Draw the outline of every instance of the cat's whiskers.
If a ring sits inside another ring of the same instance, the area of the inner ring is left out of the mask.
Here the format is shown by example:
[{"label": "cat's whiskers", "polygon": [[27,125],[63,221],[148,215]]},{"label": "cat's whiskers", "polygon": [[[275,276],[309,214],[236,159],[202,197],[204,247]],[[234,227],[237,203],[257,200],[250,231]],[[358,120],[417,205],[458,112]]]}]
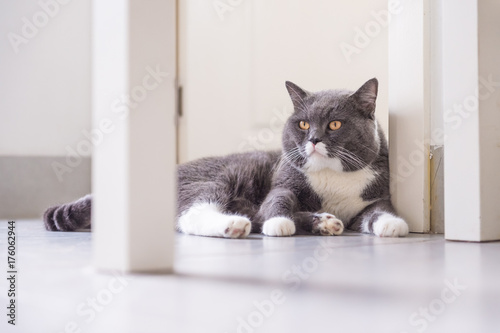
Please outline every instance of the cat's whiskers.
[{"label": "cat's whiskers", "polygon": [[357,169],[359,168],[356,163],[349,159],[344,157],[339,157],[339,158],[342,162],[346,164],[346,166],[350,169]]},{"label": "cat's whiskers", "polygon": [[302,156],[299,148],[296,149],[291,151],[286,155],[286,161],[292,164],[295,162]]},{"label": "cat's whiskers", "polygon": [[293,150],[289,152],[289,153],[287,156],[288,162],[293,164],[298,161],[299,158],[303,157],[299,147],[295,147],[297,148]]},{"label": "cat's whiskers", "polygon": [[342,162],[344,162],[350,166],[351,164],[352,163],[343,156],[339,154],[341,153],[337,152],[331,152],[332,157],[339,159]]},{"label": "cat's whiskers", "polygon": [[[361,169],[366,166],[365,165],[361,160],[350,152],[344,149],[345,150],[338,150],[336,151],[337,157],[343,161],[350,166],[355,168],[357,169]],[[338,147],[341,148],[343,147]]]},{"label": "cat's whiskers", "polygon": [[300,152],[300,147],[296,147],[286,152],[283,152],[280,159],[279,163],[277,163],[273,169],[273,173],[278,173],[283,167],[286,163],[288,163],[292,165],[302,156]]},{"label": "cat's whiskers", "polygon": [[353,167],[356,168],[360,169],[364,167],[365,165],[351,154],[349,154],[345,152],[339,151],[338,153],[342,158],[344,162]]},{"label": "cat's whiskers", "polygon": [[363,147],[377,155],[379,154],[379,150],[381,149],[378,149],[378,151],[376,151],[371,148],[367,146],[365,146]]},{"label": "cat's whiskers", "polygon": [[367,164],[363,161],[357,156],[345,148],[344,147],[340,147],[344,153],[348,155],[351,159],[358,161],[359,164],[363,166]]},{"label": "cat's whiskers", "polygon": [[360,159],[349,150],[344,147],[340,146],[339,146],[336,148],[340,150],[337,151],[343,152],[350,155],[351,156]]}]

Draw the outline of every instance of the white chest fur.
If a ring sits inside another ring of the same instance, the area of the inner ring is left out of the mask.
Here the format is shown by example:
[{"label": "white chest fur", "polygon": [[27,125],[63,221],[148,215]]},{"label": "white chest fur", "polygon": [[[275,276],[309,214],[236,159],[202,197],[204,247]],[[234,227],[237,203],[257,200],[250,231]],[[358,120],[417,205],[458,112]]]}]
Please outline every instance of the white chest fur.
[{"label": "white chest fur", "polygon": [[324,168],[320,170],[309,170],[305,172],[312,189],[319,195],[322,200],[322,211],[327,212],[334,215],[346,223],[368,205],[373,202],[364,201],[361,196],[365,188],[374,180],[376,176],[375,172],[368,167],[367,168],[352,172],[345,172],[328,168]]}]

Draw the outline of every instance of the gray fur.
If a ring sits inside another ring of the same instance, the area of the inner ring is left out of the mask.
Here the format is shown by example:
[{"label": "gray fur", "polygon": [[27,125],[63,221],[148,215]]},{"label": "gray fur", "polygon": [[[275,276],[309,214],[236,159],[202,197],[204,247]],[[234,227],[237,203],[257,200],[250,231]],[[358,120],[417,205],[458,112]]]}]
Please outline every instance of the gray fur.
[{"label": "gray fur", "polygon": [[[210,202],[217,203],[221,208],[223,213],[245,215],[252,221],[252,232],[260,234],[264,222],[272,217],[281,216],[291,218],[299,231],[316,233],[315,225],[317,222],[316,213],[322,210],[322,199],[311,187],[303,168],[308,159],[303,147],[310,140],[321,141],[326,145],[328,156],[340,158],[344,172],[352,172],[368,166],[375,172],[376,177],[364,190],[360,197],[365,201],[373,202],[349,221],[343,221],[346,227],[358,231],[366,230],[373,231],[373,224],[382,213],[396,214],[390,200],[389,181],[388,149],[384,134],[378,125],[378,136],[375,136],[376,126],[374,115],[378,83],[376,79],[370,79],[356,92],[341,90],[330,90],[310,93],[287,81],[286,85],[294,105],[294,112],[286,122],[282,137],[283,152],[255,152],[229,155],[222,157],[208,157],[178,166],[178,212],[179,216],[195,203]],[[90,198],[73,203],[49,208],[43,216],[47,230],[67,231],[90,225]],[[334,132],[327,125],[334,120],[342,121],[342,127]],[[306,119],[311,127],[306,131],[299,128],[298,123]],[[356,158],[350,158],[338,151],[347,152]]]},{"label": "gray fur", "polygon": [[90,228],[91,224],[91,195],[87,195],[74,202],[61,205],[56,205],[48,208],[44,213],[43,218],[46,229],[50,231],[73,231],[77,229],[81,229]]}]

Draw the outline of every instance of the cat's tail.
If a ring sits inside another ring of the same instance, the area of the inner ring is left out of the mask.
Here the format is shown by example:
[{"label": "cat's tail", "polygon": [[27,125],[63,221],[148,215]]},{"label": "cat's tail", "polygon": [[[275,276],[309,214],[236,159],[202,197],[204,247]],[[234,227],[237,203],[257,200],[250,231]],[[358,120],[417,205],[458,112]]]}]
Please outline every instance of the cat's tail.
[{"label": "cat's tail", "polygon": [[67,204],[53,206],[47,209],[43,215],[44,224],[46,229],[50,231],[73,231],[77,229],[81,229],[90,228],[91,224],[91,195],[87,195],[75,201]]}]

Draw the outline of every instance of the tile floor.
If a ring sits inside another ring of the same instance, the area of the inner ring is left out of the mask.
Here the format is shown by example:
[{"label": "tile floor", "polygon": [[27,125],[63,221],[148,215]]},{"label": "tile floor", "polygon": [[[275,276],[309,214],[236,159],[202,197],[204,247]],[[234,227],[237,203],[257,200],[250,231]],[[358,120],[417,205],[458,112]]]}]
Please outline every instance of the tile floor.
[{"label": "tile floor", "polygon": [[[267,238],[254,235],[244,240],[234,240],[176,235],[176,262],[174,275],[132,275],[106,274],[94,271],[91,266],[91,233],[52,233],[44,231],[41,221],[17,221],[18,245],[18,317],[16,326],[7,325],[5,313],[1,315],[0,332],[50,332],[54,333],[71,332],[191,332],[249,333],[258,332],[407,332],[500,332],[500,242],[479,244],[444,241],[441,235],[413,235],[400,239],[383,239],[352,233],[336,237],[301,236],[286,238]],[[6,221],[0,221],[0,260],[6,272]],[[7,302],[7,282],[2,278],[0,285],[0,295],[3,311]]]}]

